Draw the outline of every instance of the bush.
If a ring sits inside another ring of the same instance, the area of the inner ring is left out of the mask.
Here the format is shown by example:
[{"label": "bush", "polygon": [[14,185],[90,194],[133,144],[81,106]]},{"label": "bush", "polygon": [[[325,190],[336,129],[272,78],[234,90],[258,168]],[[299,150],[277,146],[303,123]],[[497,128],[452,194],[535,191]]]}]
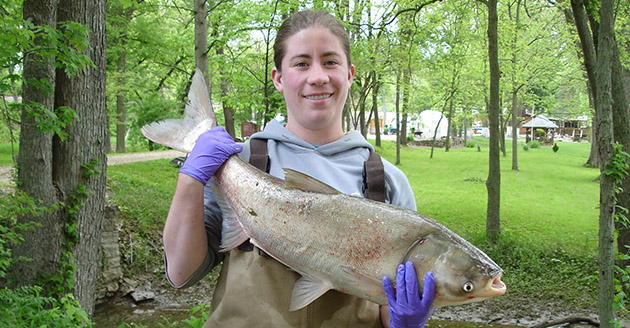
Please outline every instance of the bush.
[{"label": "bush", "polygon": [[[42,215],[47,209],[41,206],[32,198],[25,193],[18,190],[10,195],[0,197],[0,278],[5,278],[8,269],[15,259],[12,254],[11,246],[24,240],[20,232],[35,228],[39,225],[33,222],[23,223],[18,223],[17,218],[23,215]],[[18,260],[26,260],[21,258]]]},{"label": "bush", "polygon": [[528,145],[529,145],[529,147],[533,149],[538,148],[540,148],[540,142],[535,140],[531,141],[530,141]]},{"label": "bush", "polygon": [[26,286],[13,290],[5,288],[0,291],[0,326],[5,327],[91,327],[92,325],[86,312],[82,310],[78,301],[70,294],[63,297],[59,301],[53,298],[41,296],[42,288],[37,286]]},{"label": "bush", "polygon": [[474,148],[475,144],[474,141],[470,140],[467,140],[466,147],[469,148]]},{"label": "bush", "polygon": [[545,132],[543,129],[536,129],[534,135],[536,136],[534,137],[540,138],[544,137],[546,133]]},{"label": "bush", "polygon": [[523,145],[523,150],[526,151],[530,150],[529,149],[529,146],[526,144]]},{"label": "bush", "polygon": [[[91,327],[92,325],[86,312],[82,310],[78,301],[70,294],[63,296],[60,300],[50,297],[41,296],[42,286],[25,286],[14,290],[6,288],[0,289],[0,327]],[[6,278],[9,267],[16,260],[13,256],[11,246],[24,241],[21,232],[39,226],[35,223],[18,223],[17,218],[24,215],[40,215],[52,209],[41,206],[38,202],[21,191],[17,191],[9,195],[1,195],[0,200],[0,278]],[[18,260],[28,260],[23,257]]]},{"label": "bush", "polygon": [[559,145],[558,147],[557,143],[554,143],[554,147],[553,145],[552,149],[554,153],[558,151],[559,149]]}]

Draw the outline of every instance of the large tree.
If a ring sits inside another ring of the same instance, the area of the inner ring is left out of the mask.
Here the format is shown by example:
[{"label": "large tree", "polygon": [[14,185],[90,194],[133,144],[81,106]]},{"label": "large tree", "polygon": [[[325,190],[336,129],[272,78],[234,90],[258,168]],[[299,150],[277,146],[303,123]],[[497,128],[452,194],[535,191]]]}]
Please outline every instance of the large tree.
[{"label": "large tree", "polygon": [[[23,101],[25,105],[21,125],[20,154],[18,162],[20,187],[31,196],[50,206],[57,203],[56,211],[41,217],[21,217],[21,221],[35,221],[41,224],[39,228],[24,233],[25,242],[13,250],[15,255],[33,258],[30,263],[19,263],[12,268],[12,279],[16,285],[44,284],[49,295],[59,295],[72,291],[88,314],[93,314],[100,245],[100,229],[105,203],[106,154],[105,61],[105,0],[68,0],[54,1],[27,0],[24,4],[24,17],[41,26],[58,27],[62,33],[72,34],[66,39],[67,47],[73,47],[91,61],[91,65],[85,67],[79,63],[66,63],[65,68],[54,69],[54,61],[63,62],[66,58],[39,57],[36,53],[24,61],[24,84]],[[43,115],[47,113],[56,113],[52,118],[67,119],[61,123]],[[87,35],[77,33],[77,23],[85,27]],[[86,48],[80,44],[87,37]],[[50,130],[48,123],[58,124]]]},{"label": "large tree", "polygon": [[497,240],[500,233],[500,165],[499,142],[499,87],[500,75],[498,53],[498,25],[497,0],[488,0],[486,3],[488,7],[488,53],[490,73],[490,90],[488,114],[490,132],[489,145],[489,169],[488,178],[486,184],[488,195],[486,225],[486,233],[489,239],[493,241]]}]

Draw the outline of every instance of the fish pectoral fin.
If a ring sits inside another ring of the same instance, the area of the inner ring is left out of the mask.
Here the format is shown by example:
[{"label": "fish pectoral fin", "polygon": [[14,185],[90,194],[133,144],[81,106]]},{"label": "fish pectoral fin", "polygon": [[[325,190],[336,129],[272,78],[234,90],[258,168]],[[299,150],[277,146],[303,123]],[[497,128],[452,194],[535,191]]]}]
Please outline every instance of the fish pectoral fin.
[{"label": "fish pectoral fin", "polygon": [[209,181],[208,184],[211,187],[213,195],[222,212],[222,224],[221,239],[220,252],[228,252],[237,247],[247,240],[249,237],[241,224],[236,218],[229,203],[226,200],[225,195],[222,190],[218,188],[214,181]]},{"label": "fish pectoral fin", "polygon": [[302,276],[296,283],[293,288],[292,293],[290,308],[289,310],[292,311],[298,310],[306,306],[311,303],[332,288],[328,285],[321,281],[316,281],[304,276]]},{"label": "fish pectoral fin", "polygon": [[284,168],[285,174],[285,186],[288,188],[292,188],[299,189],[304,191],[308,191],[321,193],[326,194],[339,194],[340,192],[334,188],[310,176],[300,172],[288,168]]}]

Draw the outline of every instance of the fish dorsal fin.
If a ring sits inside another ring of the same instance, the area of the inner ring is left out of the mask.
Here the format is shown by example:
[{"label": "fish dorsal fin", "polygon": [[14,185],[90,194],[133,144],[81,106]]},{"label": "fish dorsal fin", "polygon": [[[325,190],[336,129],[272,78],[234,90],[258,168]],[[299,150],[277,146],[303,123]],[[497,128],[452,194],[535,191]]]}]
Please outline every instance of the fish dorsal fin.
[{"label": "fish dorsal fin", "polygon": [[298,310],[306,306],[311,303],[332,288],[330,286],[320,281],[316,281],[307,277],[303,276],[295,283],[292,293],[290,308],[289,310],[292,311]]},{"label": "fish dorsal fin", "polygon": [[296,171],[292,169],[284,168],[285,174],[285,186],[288,188],[292,188],[299,189],[305,191],[316,192],[326,194],[339,194],[339,191],[332,187],[312,177],[300,172]]}]

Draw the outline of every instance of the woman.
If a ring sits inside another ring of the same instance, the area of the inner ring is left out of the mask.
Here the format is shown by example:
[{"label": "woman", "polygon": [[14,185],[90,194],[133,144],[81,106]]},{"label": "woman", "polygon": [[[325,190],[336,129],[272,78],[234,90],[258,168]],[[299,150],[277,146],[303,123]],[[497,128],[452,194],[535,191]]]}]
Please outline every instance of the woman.
[{"label": "woman", "polygon": [[[390,305],[379,309],[378,305],[356,297],[331,290],[305,308],[297,311],[288,311],[293,285],[300,276],[258,250],[251,251],[244,247],[232,251],[226,256],[218,252],[221,235],[221,215],[209,187],[203,188],[215,172],[230,155],[237,153],[249,161],[251,140],[264,140],[269,160],[268,173],[283,179],[283,168],[295,169],[326,183],[344,193],[362,195],[363,181],[363,164],[371,154],[372,146],[356,131],[343,134],[342,111],[353,80],[355,67],[350,63],[350,49],[347,33],[339,21],[325,11],[305,11],[294,14],[284,22],[278,31],[274,47],[273,81],[277,90],[283,94],[287,106],[288,120],[284,126],[276,121],[271,121],[262,132],[256,134],[242,147],[234,143],[223,129],[215,127],[201,136],[181,169],[175,193],[164,229],[165,260],[167,264],[167,278],[177,288],[193,285],[223,259],[223,267],[213,298],[211,314],[206,327],[389,327],[423,327],[429,316],[434,294],[434,282],[430,272],[425,279],[424,298],[420,297],[415,272],[412,265],[401,265],[397,274],[396,296],[388,279],[384,278],[383,286]],[[413,193],[405,175],[389,162],[382,160],[385,174],[385,202],[416,210]]]}]

